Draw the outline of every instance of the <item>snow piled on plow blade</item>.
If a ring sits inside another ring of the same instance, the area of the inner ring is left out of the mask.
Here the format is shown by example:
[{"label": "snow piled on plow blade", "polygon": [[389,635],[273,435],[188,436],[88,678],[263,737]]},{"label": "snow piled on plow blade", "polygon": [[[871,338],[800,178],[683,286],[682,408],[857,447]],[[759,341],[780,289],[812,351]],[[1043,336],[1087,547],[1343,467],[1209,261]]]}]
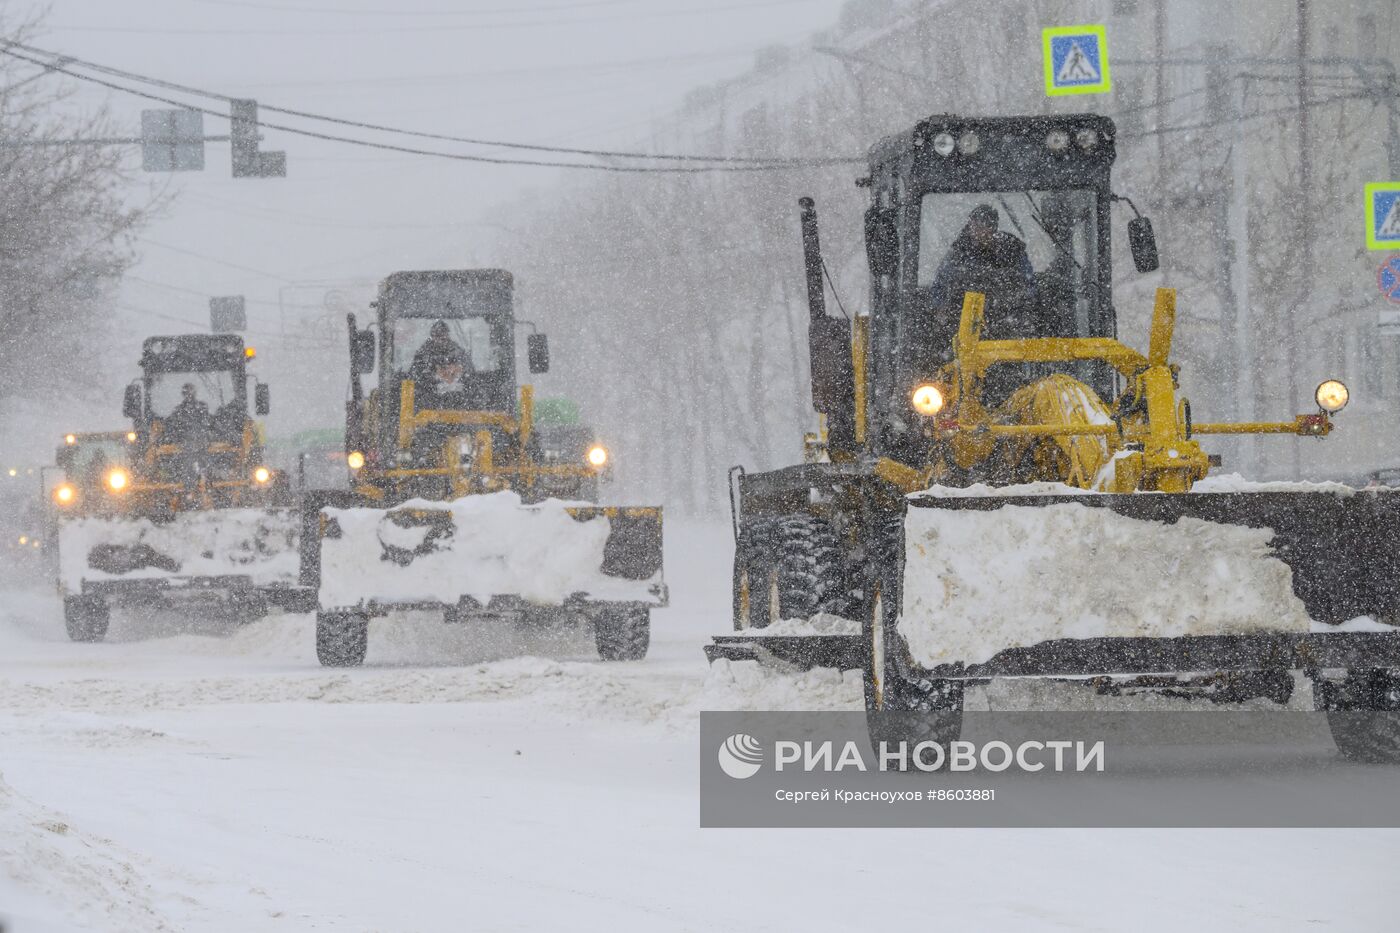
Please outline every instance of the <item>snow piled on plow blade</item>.
[{"label": "snow piled on plow blade", "polygon": [[[322,513],[329,527],[320,541],[319,605],[324,609],[401,604],[457,604],[467,598],[485,607],[496,597],[517,597],[535,605],[561,605],[570,600],[659,604],[660,572],[643,581],[604,574],[605,553],[613,527],[608,517],[602,513],[580,520],[569,513],[570,504],[556,500],[525,506],[513,492],[468,496],[451,502],[414,500],[391,509],[361,508],[325,508]],[[572,504],[592,510],[590,504]]]},{"label": "snow piled on plow blade", "polygon": [[905,561],[899,631],[915,661],[925,667],[954,663],[981,664],[1006,648],[1030,646],[1047,640],[1110,637],[1168,637],[1269,632],[1307,633],[1311,622],[1303,602],[1294,594],[1291,569],[1270,550],[1274,531],[1183,517],[1173,524],[1129,518],[1107,509],[1069,503],[1032,507],[1009,504],[993,510],[908,509],[905,527]]},{"label": "snow piled on plow blade", "polygon": [[219,509],[177,513],[168,521],[126,517],[85,517],[63,521],[59,531],[59,575],[61,588],[68,593],[80,593],[83,580],[91,582],[162,579],[177,582],[184,579],[235,576],[246,577],[253,586],[289,585],[298,582],[300,517],[294,509]]}]

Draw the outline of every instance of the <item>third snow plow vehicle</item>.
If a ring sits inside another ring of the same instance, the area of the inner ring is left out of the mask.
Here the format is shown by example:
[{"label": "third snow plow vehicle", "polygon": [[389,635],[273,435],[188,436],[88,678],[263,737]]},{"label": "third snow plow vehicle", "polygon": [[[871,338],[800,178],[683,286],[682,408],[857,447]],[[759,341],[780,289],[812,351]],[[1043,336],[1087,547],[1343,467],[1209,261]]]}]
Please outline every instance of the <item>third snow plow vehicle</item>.
[{"label": "third snow plow vehicle", "polygon": [[[706,650],[712,660],[776,657],[800,664],[863,666],[872,738],[957,737],[966,688],[998,678],[1051,679],[1112,695],[1157,693],[1218,703],[1304,701],[1309,690],[1345,755],[1374,760],[1400,760],[1398,717],[1371,715],[1400,705],[1400,576],[1400,497],[1387,490],[1359,491],[1335,484],[1259,484],[1207,475],[1217,461],[1199,443],[1214,434],[1277,434],[1323,438],[1348,398],[1345,385],[1330,379],[1316,389],[1317,411],[1279,422],[1217,423],[1198,419],[1180,391],[1172,351],[1176,294],[1158,289],[1145,354],[1119,341],[1110,287],[1113,121],[1092,115],[984,119],[933,117],[872,149],[865,228],[872,309],[852,322],[827,316],[814,206],[803,199],[802,228],[811,319],[809,334],[814,405],[824,417],[824,456],[813,462],[737,478],[734,628]],[[1139,272],[1158,267],[1150,223],[1139,215],[1129,225],[1130,250]],[[856,620],[843,632],[826,617],[794,624],[820,613]]]},{"label": "third snow plow vehicle", "polygon": [[[535,430],[533,386],[516,383],[515,321],[512,276],[503,270],[396,272],[383,281],[376,304],[379,339],[349,316],[351,371],[346,433],[347,464],[353,472],[352,492],[310,495],[304,509],[302,583],[318,591],[317,656],[327,666],[358,665],[365,659],[370,619],[398,609],[441,610],[450,622],[494,617],[551,623],[585,621],[592,626],[599,655],[606,660],[640,659],[649,645],[650,609],[667,601],[662,575],[661,508],[594,505],[598,480],[610,467],[610,452],[596,442],[568,457],[569,444],[543,443]],[[545,335],[534,333],[527,340],[529,370],[539,374],[549,367]],[[361,381],[378,363],[378,385],[366,395]]]},{"label": "third snow plow vehicle", "polygon": [[[259,428],[249,413],[250,377],[246,366],[255,353],[236,335],[194,334],[149,338],[143,343],[141,379],[127,386],[123,413],[133,421],[132,431],[109,435],[68,435],[59,457],[67,478],[51,492],[59,514],[59,582],[68,633],[74,640],[97,641],[106,636],[111,602],[150,605],[181,601],[217,601],[242,618],[259,618],[273,604],[295,609],[306,596],[297,586],[299,518],[290,501],[285,476],[264,464]],[[256,415],[266,415],[270,406],[268,386],[257,382],[251,392]]]}]

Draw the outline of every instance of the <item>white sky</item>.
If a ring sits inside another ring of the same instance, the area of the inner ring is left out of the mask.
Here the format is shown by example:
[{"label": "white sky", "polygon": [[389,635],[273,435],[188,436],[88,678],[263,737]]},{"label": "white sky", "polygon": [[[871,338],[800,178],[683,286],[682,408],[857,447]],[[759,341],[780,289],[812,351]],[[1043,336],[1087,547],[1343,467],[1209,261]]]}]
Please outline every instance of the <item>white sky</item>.
[{"label": "white sky", "polygon": [[[645,136],[650,118],[670,110],[689,88],[748,70],[754,50],[777,42],[794,42],[835,22],[842,0],[430,0],[54,0],[39,47],[226,94],[256,97],[260,102],[436,132],[565,145],[627,144]],[[227,143],[208,144],[205,172],[146,177],[179,192],[171,209],[147,231],[122,307],[184,318],[198,327],[208,321],[204,294],[245,294],[249,300],[250,330],[275,329],[282,289],[299,282],[378,278],[396,269],[472,266],[500,230],[471,224],[484,210],[529,186],[553,184],[558,170],[490,166],[365,150],[267,130],[262,147],[287,152],[286,180],[231,179]],[[140,110],[164,106],[95,88],[81,98],[95,104],[107,98],[122,132],[138,133]],[[166,319],[131,321],[138,332],[180,328]],[[226,134],[227,122],[206,116],[205,133]]]}]

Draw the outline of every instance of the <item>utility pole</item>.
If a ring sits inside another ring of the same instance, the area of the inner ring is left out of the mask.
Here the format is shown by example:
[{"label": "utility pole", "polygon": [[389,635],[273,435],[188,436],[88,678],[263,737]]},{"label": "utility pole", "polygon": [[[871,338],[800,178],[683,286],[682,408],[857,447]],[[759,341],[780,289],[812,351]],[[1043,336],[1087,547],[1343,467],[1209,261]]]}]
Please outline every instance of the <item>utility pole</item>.
[{"label": "utility pole", "polygon": [[[1166,71],[1168,38],[1167,7],[1168,0],[1158,0],[1155,8],[1154,25],[1155,65],[1154,69],[1155,87],[1155,98],[1159,103],[1155,110],[1157,127],[1159,131],[1168,118],[1166,101],[1167,97],[1167,80]],[[1158,188],[1161,195],[1165,196],[1167,159],[1165,133],[1156,133],[1158,165]]]},{"label": "utility pole", "polygon": [[[1294,226],[1300,241],[1299,281],[1296,301],[1291,304],[1286,319],[1286,361],[1290,410],[1295,410],[1298,403],[1297,342],[1298,338],[1297,323],[1301,317],[1301,306],[1309,300],[1313,277],[1313,244],[1310,200],[1312,173],[1308,70],[1309,36],[1309,0],[1297,0],[1297,73],[1299,152],[1299,192]],[[1301,444],[1290,444],[1294,479],[1301,476]]]},{"label": "utility pole", "polygon": [[[1232,62],[1232,79],[1229,90],[1233,121],[1231,147],[1231,192],[1228,223],[1232,250],[1230,259],[1234,318],[1235,354],[1239,369],[1234,378],[1238,414],[1246,421],[1257,420],[1256,397],[1256,375],[1259,371],[1256,348],[1252,344],[1252,319],[1250,299],[1250,281],[1248,155],[1249,138],[1244,124],[1246,81]],[[1238,446],[1242,474],[1257,476],[1257,449],[1253,436],[1241,435]]]}]

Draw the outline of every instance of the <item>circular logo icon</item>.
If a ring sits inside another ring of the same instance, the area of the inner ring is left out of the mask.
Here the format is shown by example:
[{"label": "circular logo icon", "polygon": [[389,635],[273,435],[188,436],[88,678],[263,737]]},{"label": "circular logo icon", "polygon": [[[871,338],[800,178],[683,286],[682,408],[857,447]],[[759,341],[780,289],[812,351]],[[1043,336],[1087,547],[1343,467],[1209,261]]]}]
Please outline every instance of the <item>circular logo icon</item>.
[{"label": "circular logo icon", "polygon": [[763,756],[762,746],[753,736],[739,732],[727,738],[719,748],[718,761],[722,769],[729,777],[737,779],[746,779],[757,773],[762,766]]},{"label": "circular logo icon", "polygon": [[1395,253],[1388,256],[1379,268],[1377,278],[1378,287],[1382,294],[1391,302],[1400,304],[1400,253]]}]

